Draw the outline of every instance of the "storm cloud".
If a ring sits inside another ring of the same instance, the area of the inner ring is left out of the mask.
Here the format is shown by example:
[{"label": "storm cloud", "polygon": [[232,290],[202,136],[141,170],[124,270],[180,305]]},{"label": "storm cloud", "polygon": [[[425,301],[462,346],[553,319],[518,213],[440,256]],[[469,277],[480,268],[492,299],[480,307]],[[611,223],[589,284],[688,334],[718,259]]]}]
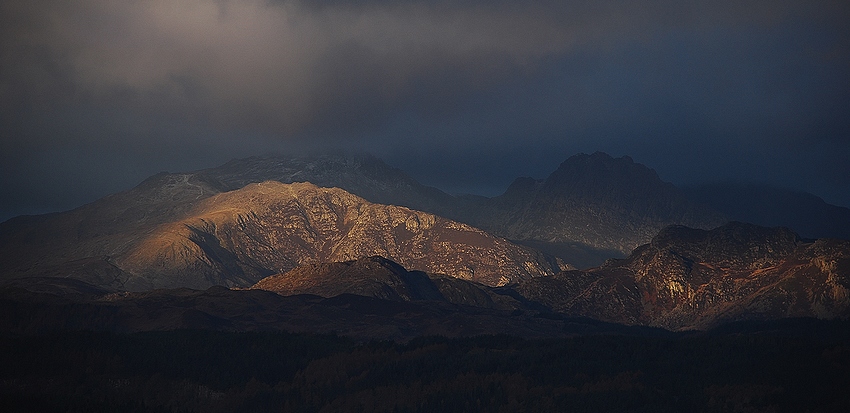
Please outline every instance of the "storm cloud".
[{"label": "storm cloud", "polygon": [[811,191],[832,202],[850,205],[848,163],[850,152],[850,6],[840,1],[735,1],[701,2],[647,1],[260,1],[197,0],[175,1],[6,1],[0,4],[0,107],[2,216],[65,209],[130,186],[158,170],[182,170],[213,166],[230,158],[267,152],[339,148],[374,152],[423,181],[453,191],[497,193],[516,175],[543,175],[572,153],[603,150],[615,155],[630,155],[677,184],[722,180],[759,181]]}]

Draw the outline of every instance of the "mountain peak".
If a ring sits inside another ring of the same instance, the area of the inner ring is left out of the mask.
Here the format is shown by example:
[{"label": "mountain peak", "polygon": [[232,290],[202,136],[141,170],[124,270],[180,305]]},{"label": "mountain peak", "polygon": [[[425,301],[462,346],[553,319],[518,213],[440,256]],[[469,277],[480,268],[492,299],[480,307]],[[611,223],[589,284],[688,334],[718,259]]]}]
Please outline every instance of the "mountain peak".
[{"label": "mountain peak", "polygon": [[605,195],[614,192],[627,192],[644,191],[651,188],[659,187],[670,188],[671,184],[663,182],[654,170],[636,162],[628,156],[614,158],[603,152],[596,152],[590,155],[580,154],[572,156],[563,162],[545,181],[546,190],[557,192],[582,193],[586,195],[597,194]]},{"label": "mountain peak", "polygon": [[511,239],[580,244],[602,250],[616,250],[626,254],[639,245],[646,243],[661,229],[668,225],[677,224],[700,228],[712,228],[727,221],[719,213],[692,202],[676,186],[661,180],[656,172],[626,156],[615,158],[603,152],[580,154],[569,157],[542,182],[527,178],[517,179],[502,196],[495,198],[492,215],[494,222],[487,222],[488,217],[481,213],[477,219],[481,226]]}]

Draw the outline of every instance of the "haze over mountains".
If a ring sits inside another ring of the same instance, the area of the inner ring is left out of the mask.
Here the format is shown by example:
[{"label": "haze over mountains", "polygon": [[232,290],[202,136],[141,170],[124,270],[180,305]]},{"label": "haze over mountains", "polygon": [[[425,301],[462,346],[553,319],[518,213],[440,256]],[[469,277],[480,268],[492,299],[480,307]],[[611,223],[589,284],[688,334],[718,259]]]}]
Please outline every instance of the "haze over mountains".
[{"label": "haze over mountains", "polygon": [[850,239],[850,208],[828,204],[822,199],[812,194],[773,187],[767,185],[723,183],[715,183],[682,188],[690,198],[720,211],[731,219],[766,226],[785,226],[793,229],[802,236],[809,238],[833,238]]}]

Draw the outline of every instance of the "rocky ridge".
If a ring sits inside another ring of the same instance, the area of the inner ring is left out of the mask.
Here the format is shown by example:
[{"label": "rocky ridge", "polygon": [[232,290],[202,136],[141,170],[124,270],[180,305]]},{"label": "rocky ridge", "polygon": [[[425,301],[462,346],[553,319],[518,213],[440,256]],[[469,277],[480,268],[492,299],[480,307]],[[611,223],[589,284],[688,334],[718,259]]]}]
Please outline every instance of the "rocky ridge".
[{"label": "rocky ridge", "polygon": [[[306,293],[329,297],[338,294],[357,294],[394,300],[411,301],[426,299],[506,310],[542,311],[574,317],[579,316],[629,325],[660,327],[672,330],[707,329],[727,322],[745,320],[768,320],[792,317],[843,318],[850,316],[850,241],[832,240],[805,241],[786,228],[768,228],[734,222],[709,231],[677,226],[666,227],[649,243],[638,248],[625,260],[612,260],[600,267],[584,271],[570,270],[553,276],[528,279],[497,288],[455,279],[446,285],[446,279],[422,274],[410,274],[398,265],[378,257],[351,262],[304,266],[260,281],[253,288],[273,291],[283,295]],[[418,281],[418,291],[411,288],[411,277]]]},{"label": "rocky ridge", "polygon": [[734,222],[709,231],[673,226],[661,231],[650,243],[637,248],[627,259],[610,261],[601,267],[585,271],[568,271],[543,280],[521,281],[515,288],[519,293],[556,311],[572,315],[583,315],[609,321],[661,327],[674,330],[709,327],[720,323],[742,319],[775,319],[789,317],[833,318],[850,316],[850,241],[824,239],[812,242],[803,241],[795,233],[783,228],[768,228]]}]

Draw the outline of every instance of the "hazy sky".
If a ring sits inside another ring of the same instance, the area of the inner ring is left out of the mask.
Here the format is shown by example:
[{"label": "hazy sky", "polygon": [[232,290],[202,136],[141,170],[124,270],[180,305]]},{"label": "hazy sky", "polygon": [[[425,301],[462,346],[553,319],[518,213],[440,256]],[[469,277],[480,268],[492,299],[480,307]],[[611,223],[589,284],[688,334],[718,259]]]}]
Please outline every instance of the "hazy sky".
[{"label": "hazy sky", "polygon": [[424,182],[447,190],[497,194],[516,176],[543,177],[571,154],[601,150],[616,156],[627,155],[657,170],[663,179],[679,184],[733,180],[761,182],[812,192],[833,203],[850,206],[850,4],[846,1],[504,1],[462,1],[106,0],[2,0],[0,8],[0,220],[19,214],[69,209],[109,193],[127,189],[153,173],[213,167],[230,159],[275,151],[342,149],[372,152]]}]

